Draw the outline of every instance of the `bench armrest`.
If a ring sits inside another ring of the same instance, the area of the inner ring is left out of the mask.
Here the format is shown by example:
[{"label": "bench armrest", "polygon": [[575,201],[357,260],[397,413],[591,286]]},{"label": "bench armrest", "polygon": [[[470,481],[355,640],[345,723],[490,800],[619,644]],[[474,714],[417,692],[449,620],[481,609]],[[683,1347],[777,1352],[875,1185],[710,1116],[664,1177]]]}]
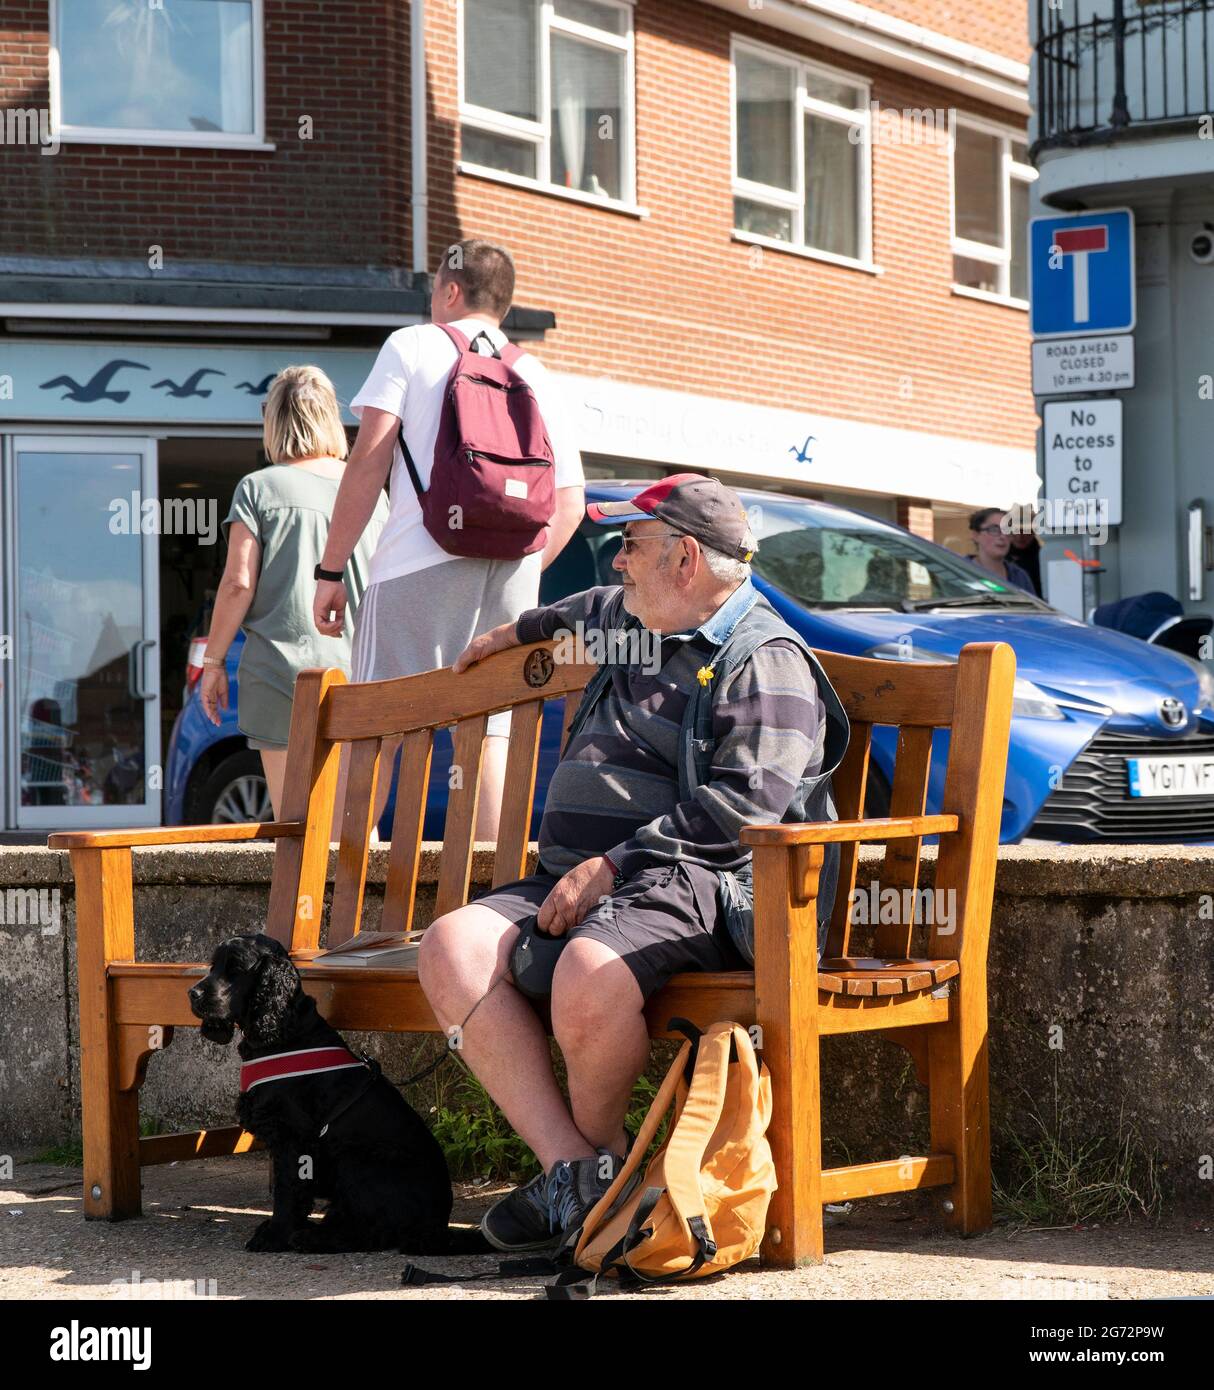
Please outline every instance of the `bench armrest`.
[{"label": "bench armrest", "polygon": [[302,836],[304,831],[303,822],[268,822],[225,825],[179,826],[160,828],[102,831],[73,831],[52,833],[48,838],[48,847],[59,849],[102,849],[226,842],[243,842]]},{"label": "bench armrest", "polygon": [[789,846],[846,842],[885,841],[893,839],[912,838],[955,832],[960,822],[955,814],[810,823],[745,826],[740,833],[741,844],[749,846]]}]

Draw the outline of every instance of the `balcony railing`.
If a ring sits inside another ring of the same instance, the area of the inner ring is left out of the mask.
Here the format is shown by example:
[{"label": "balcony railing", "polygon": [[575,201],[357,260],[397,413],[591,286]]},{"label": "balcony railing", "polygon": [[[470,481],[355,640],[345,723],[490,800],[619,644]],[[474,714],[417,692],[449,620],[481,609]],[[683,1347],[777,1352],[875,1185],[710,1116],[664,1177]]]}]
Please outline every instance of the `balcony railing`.
[{"label": "balcony railing", "polygon": [[1197,117],[1214,112],[1214,0],[1066,0],[1060,8],[1046,0],[1036,0],[1036,150],[1058,146],[1093,144],[1188,124],[1197,135]]}]

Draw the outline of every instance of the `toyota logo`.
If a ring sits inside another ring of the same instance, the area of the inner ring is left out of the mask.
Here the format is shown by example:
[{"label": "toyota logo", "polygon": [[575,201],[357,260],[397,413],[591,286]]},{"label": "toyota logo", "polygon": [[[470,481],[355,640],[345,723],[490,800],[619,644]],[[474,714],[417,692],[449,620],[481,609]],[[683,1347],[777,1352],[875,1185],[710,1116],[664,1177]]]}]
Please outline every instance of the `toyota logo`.
[{"label": "toyota logo", "polygon": [[1186,710],[1182,701],[1173,697],[1167,697],[1160,701],[1159,712],[1163,723],[1171,727],[1177,727],[1183,724],[1186,718]]}]

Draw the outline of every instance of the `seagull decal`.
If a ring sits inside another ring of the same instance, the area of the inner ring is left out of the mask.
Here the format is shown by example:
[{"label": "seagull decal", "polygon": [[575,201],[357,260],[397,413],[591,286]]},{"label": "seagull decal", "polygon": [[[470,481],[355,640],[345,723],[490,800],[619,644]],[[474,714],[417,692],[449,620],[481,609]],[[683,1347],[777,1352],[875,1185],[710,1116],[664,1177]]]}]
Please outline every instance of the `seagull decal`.
[{"label": "seagull decal", "polygon": [[109,389],[111,380],[117,372],[124,368],[151,370],[147,365],[124,359],[113,359],[100,368],[86,384],[82,385],[73,378],[65,374],[41,384],[40,389],[66,388],[61,400],[71,400],[78,403],[90,403],[102,400],[108,400],[118,403],[124,402],[129,398],[130,391]]},{"label": "seagull decal", "polygon": [[180,385],[167,378],[153,384],[152,389],[167,388],[168,394],[175,398],[202,397],[209,397],[212,393],[210,389],[199,389],[199,383],[206,375],[225,375],[217,369],[202,368],[196,371]]},{"label": "seagull decal", "polygon": [[798,462],[812,462],[812,457],[808,451],[809,446],[817,437],[809,435],[802,446],[789,446],[788,452],[793,452]]},{"label": "seagull decal", "polygon": [[250,394],[256,396],[265,395],[269,388],[270,383],[274,380],[275,373],[270,373],[265,376],[260,383],[255,385],[247,381],[240,382],[235,389],[244,389]]}]

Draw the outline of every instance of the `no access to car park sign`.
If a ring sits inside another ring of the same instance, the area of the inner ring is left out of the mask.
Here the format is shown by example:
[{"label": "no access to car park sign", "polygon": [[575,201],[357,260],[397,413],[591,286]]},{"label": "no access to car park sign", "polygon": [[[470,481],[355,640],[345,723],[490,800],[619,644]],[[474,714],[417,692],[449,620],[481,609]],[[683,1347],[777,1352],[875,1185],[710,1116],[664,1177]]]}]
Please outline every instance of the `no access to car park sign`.
[{"label": "no access to car park sign", "polygon": [[1133,214],[1128,208],[1068,215],[1035,217],[1030,220],[1030,275],[1031,333],[1037,338],[1128,333],[1135,327],[1134,235]]},{"label": "no access to car park sign", "polygon": [[1043,440],[1045,495],[1055,503],[1074,504],[1077,514],[1112,525],[1120,524],[1122,509],[1123,401],[1114,398],[1045,403],[1043,414]]}]

